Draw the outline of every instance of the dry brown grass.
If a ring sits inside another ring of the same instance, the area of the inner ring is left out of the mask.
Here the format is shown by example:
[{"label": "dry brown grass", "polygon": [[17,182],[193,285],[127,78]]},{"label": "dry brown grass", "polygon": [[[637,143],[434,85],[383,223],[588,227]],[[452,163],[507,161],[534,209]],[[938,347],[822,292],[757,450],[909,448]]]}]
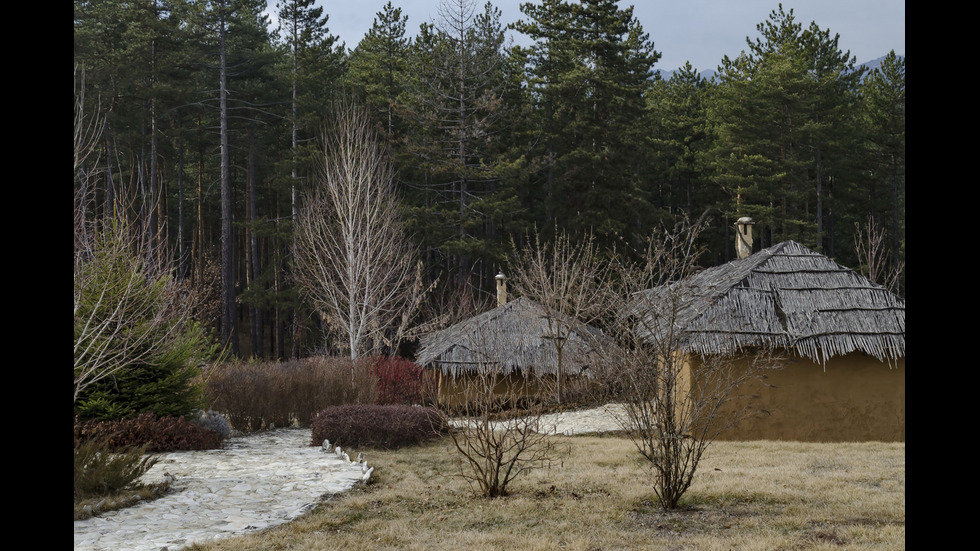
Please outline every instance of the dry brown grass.
[{"label": "dry brown grass", "polygon": [[455,452],[445,439],[423,447],[365,454],[376,469],[373,483],[327,501],[297,521],[261,533],[190,548],[197,550],[264,550],[385,549],[432,550],[489,549],[497,550],[730,549],[899,549],[905,548],[905,443],[820,444],[765,442],[717,442],[709,448],[692,487],[681,501],[681,511],[664,513],[650,488],[646,463],[628,440],[615,436],[566,438],[572,453],[560,464],[535,471],[513,483],[513,496],[491,500],[477,497],[477,492],[456,475]]}]

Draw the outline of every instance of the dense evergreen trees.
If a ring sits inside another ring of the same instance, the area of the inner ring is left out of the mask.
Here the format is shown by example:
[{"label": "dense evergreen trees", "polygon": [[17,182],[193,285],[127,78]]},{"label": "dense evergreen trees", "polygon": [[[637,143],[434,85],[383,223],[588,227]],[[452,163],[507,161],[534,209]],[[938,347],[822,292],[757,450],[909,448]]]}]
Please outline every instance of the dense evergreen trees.
[{"label": "dense evergreen trees", "polygon": [[292,224],[319,147],[315,139],[338,98],[357,98],[388,142],[408,231],[421,248],[428,277],[488,289],[514,240],[536,225],[546,239],[556,228],[577,236],[591,231],[600,247],[633,248],[656,224],[680,214],[697,217],[706,211],[713,227],[702,235],[713,263],[732,258],[729,228],[738,216],[754,216],[762,245],[793,238],[854,266],[853,226],[871,216],[886,232],[894,266],[904,266],[905,156],[905,61],[891,52],[878,69],[866,74],[828,29],[799,22],[780,5],[747,41],[745,53],[721,59],[717,77],[708,82],[687,65],[665,80],[653,73],[659,54],[633,12],[613,0],[543,0],[522,5],[523,18],[511,26],[532,40],[526,47],[507,47],[498,9],[469,0],[444,0],[437,21],[423,22],[413,40],[407,37],[408,21],[394,0],[383,7],[361,41],[349,51],[328,33],[328,14],[309,0],[281,0],[275,7],[279,27],[271,33],[259,0],[75,0],[74,62],[85,71],[87,111],[103,114],[97,152],[80,163],[75,186],[94,185],[84,210],[91,219],[121,215],[147,229],[146,251],[175,258],[175,275],[214,297],[209,322],[240,355],[281,356],[303,353],[322,340],[291,285]]},{"label": "dense evergreen trees", "polygon": [[[868,215],[883,225],[889,227],[891,255],[894,270],[899,272],[904,261],[905,203],[905,61],[892,50],[885,58],[880,67],[873,70],[860,89],[864,118],[862,126],[866,132],[863,142],[868,180],[864,188],[868,203]],[[904,288],[904,272],[900,282]]]},{"label": "dense evergreen trees", "polygon": [[862,136],[858,95],[865,69],[856,67],[854,57],[838,48],[838,37],[812,23],[807,29],[795,20],[792,10],[785,12],[780,5],[758,29],[761,37],[748,42],[749,50],[735,59],[724,58],[708,121],[716,137],[709,158],[714,165],[714,179],[728,194],[728,211],[732,217],[752,215],[761,229],[763,246],[790,238],[807,243],[832,256],[837,254],[836,245],[849,243],[848,225],[836,223],[847,214],[849,198],[870,167],[859,153]]},{"label": "dense evergreen trees", "polygon": [[537,140],[539,146],[533,154],[542,168],[540,179],[546,222],[558,220],[573,234],[593,230],[601,243],[610,244],[616,236],[643,230],[636,218],[642,214],[642,199],[637,195],[639,161],[645,152],[640,143],[644,130],[644,93],[659,55],[630,8],[620,9],[614,0],[585,0],[579,4],[551,1],[540,6],[525,4],[521,8],[529,18],[514,26],[536,41],[531,47],[516,54],[524,56],[529,85],[535,100],[535,111],[541,118]]},{"label": "dense evergreen trees", "polygon": [[403,16],[400,8],[394,7],[390,0],[377,15],[365,36],[350,54],[347,78],[349,86],[364,103],[373,119],[383,125],[390,141],[401,135],[401,125],[398,107],[408,70],[408,50],[410,42],[406,35],[407,16]]},{"label": "dense evergreen trees", "polygon": [[412,146],[417,155],[425,159],[427,172],[422,185],[427,196],[424,215],[435,221],[442,221],[437,249],[446,257],[447,267],[458,283],[464,284],[473,270],[480,271],[475,262],[487,254],[487,217],[478,207],[478,203],[494,190],[498,160],[493,151],[494,143],[505,107],[499,102],[503,91],[504,37],[499,11],[488,2],[480,13],[474,0],[442,0],[439,5],[439,18],[429,32],[423,33],[414,45],[416,55],[427,62],[413,64],[415,76],[410,81],[407,102],[413,109],[414,134],[422,138]]}]

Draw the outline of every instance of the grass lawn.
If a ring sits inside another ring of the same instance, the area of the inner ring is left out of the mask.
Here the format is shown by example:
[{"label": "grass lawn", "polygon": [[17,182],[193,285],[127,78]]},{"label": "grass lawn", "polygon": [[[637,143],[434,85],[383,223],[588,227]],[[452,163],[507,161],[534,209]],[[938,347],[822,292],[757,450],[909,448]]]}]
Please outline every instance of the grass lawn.
[{"label": "grass lawn", "polygon": [[458,475],[455,451],[448,440],[396,451],[364,450],[370,464],[376,466],[372,483],[328,500],[297,521],[259,533],[188,548],[194,550],[317,550],[348,549],[487,550],[751,549],[905,549],[905,443],[818,444],[773,442],[719,442],[711,444],[680,511],[663,513],[649,484],[649,469],[630,441],[612,435],[567,437],[570,455],[515,482],[509,496],[492,500],[482,498]]}]

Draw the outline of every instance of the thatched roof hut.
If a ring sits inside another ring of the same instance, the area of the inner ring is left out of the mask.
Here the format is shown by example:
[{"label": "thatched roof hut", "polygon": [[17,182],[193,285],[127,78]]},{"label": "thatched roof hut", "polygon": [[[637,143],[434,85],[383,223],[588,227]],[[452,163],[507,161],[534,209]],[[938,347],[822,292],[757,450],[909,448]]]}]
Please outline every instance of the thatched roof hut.
[{"label": "thatched roof hut", "polygon": [[726,412],[765,411],[767,415],[747,418],[720,437],[727,439],[746,440],[767,439],[813,441],[905,441],[905,301],[850,269],[791,240],[745,257],[701,272],[682,281],[639,293],[632,313],[651,329],[644,337],[653,339],[659,334],[677,337],[666,345],[686,352],[687,380],[692,380],[719,354],[731,356],[733,366],[750,369],[770,360],[764,349],[772,347],[779,351],[782,369],[766,369],[763,380],[751,381],[738,399],[726,405]]},{"label": "thatched roof hut", "polygon": [[[825,364],[830,358],[860,351],[886,363],[905,357],[905,301],[854,271],[793,241],[786,241],[742,259],[709,269],[674,284],[645,291],[638,297],[636,312],[671,322],[682,334],[680,347],[686,351],[702,355],[737,352],[759,346],[770,346],[789,350],[816,363]],[[663,316],[664,304],[672,305],[671,315]]]},{"label": "thatched roof hut", "polygon": [[[547,313],[542,306],[526,298],[521,297],[445,329],[421,338],[416,362],[421,366],[436,368],[453,377],[462,374],[486,373],[489,369],[499,374],[519,373],[526,375],[538,375],[555,374],[557,369],[556,348],[551,340],[555,332],[549,330]],[[597,347],[608,340],[599,329],[564,318],[559,318],[563,335],[569,329],[563,349],[563,365],[565,374],[576,375],[597,362]]]}]

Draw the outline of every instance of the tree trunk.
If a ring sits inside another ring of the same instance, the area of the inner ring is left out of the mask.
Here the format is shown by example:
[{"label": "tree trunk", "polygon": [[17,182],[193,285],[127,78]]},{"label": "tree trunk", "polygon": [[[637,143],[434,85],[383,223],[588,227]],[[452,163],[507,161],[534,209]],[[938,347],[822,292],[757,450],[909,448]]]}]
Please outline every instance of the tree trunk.
[{"label": "tree trunk", "polygon": [[185,242],[185,204],[183,174],[184,172],[184,147],[181,133],[178,139],[178,168],[177,177],[178,199],[178,226],[177,230],[178,270],[178,274],[181,279],[187,277]]},{"label": "tree trunk", "polygon": [[892,199],[893,203],[892,216],[892,256],[893,268],[895,275],[895,287],[892,291],[900,295],[900,288],[901,282],[899,275],[901,266],[900,257],[899,220],[899,186],[898,169],[894,153],[890,158],[892,166]]},{"label": "tree trunk", "polygon": [[[298,176],[297,166],[298,160],[298,123],[297,119],[298,111],[297,105],[298,83],[298,45],[297,24],[294,20],[292,27],[293,32],[292,41],[292,89],[291,110],[292,118],[291,141],[292,164],[291,175],[291,219],[295,222],[298,218],[297,180]],[[291,353],[291,358],[298,359],[299,351],[300,318],[298,308],[294,305],[292,315],[293,339]],[[292,243],[294,250],[296,245],[295,232]]]},{"label": "tree trunk", "polygon": [[[261,270],[258,241],[255,229],[257,222],[255,158],[254,135],[254,121],[249,130],[248,182],[249,214],[249,260],[247,273],[249,274],[249,286],[257,285],[256,280],[261,276]],[[264,358],[262,309],[253,305],[249,310],[249,316],[251,333],[252,355],[259,358]]]},{"label": "tree trunk", "polygon": [[220,78],[219,94],[220,116],[221,197],[221,265],[222,299],[221,334],[223,342],[230,345],[230,352],[237,356],[239,352],[236,323],[234,252],[233,217],[233,209],[231,187],[229,139],[227,96],[227,73],[226,46],[227,24],[223,10],[219,17]]}]

